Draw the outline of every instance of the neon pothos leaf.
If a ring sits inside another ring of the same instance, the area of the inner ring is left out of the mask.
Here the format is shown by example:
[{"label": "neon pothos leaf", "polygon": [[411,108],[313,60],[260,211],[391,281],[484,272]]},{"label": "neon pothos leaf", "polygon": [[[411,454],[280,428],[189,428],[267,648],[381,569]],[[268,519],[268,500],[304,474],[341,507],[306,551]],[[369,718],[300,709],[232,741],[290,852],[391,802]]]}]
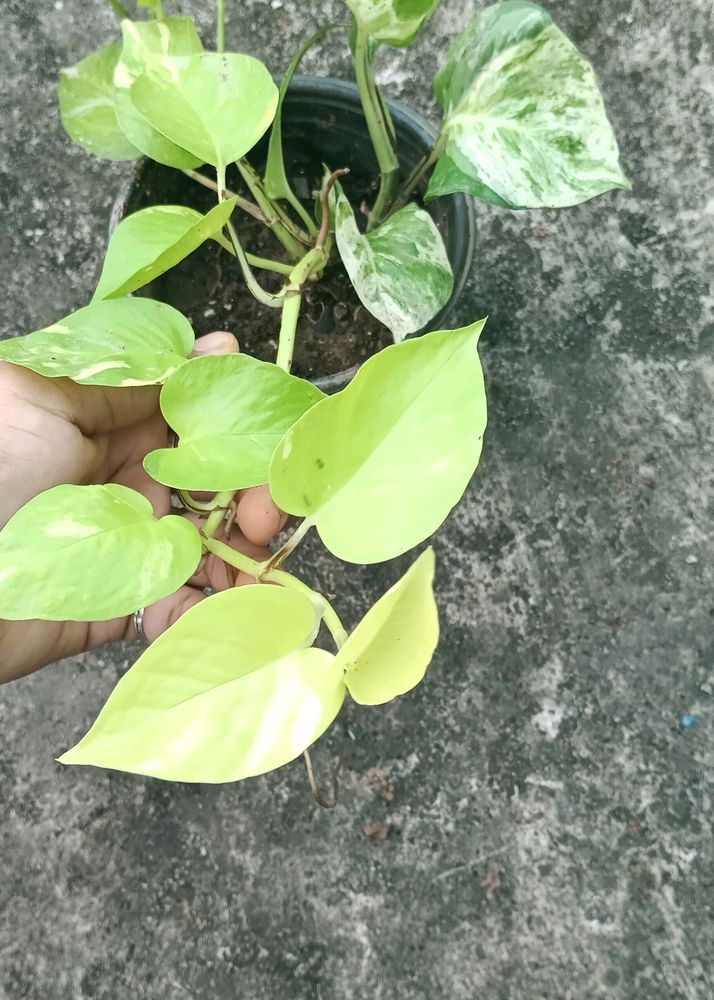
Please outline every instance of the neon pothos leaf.
[{"label": "neon pothos leaf", "polygon": [[61,121],[67,133],[73,141],[95,155],[114,160],[131,160],[140,156],[140,151],[125,135],[118,122],[114,102],[113,76],[121,48],[120,44],[116,43],[97,50],[75,65],[61,71],[58,92]]},{"label": "neon pothos leaf", "polygon": [[231,215],[237,199],[233,198],[213,207],[205,216],[194,210],[180,205],[158,205],[141,210],[123,219],[111,235],[99,283],[92,301],[124,296],[143,286],[181,261],[208,239],[219,233]]},{"label": "neon pothos leaf", "polygon": [[141,298],[128,298],[96,302],[71,314],[52,325],[27,335],[0,342],[0,359],[28,368],[46,377],[67,377],[78,383],[108,386],[131,386],[160,383],[185,362],[193,347],[194,335],[188,320],[174,308],[163,303]]},{"label": "neon pothos leaf", "polygon": [[324,395],[308,382],[290,375],[275,366],[242,354],[197,357],[173,375],[161,390],[161,408],[167,422],[180,437],[177,448],[155,450],[145,457],[144,465],[150,475],[159,482],[184,490],[228,491],[266,483],[271,455],[285,431]]},{"label": "neon pothos leaf", "polygon": [[430,215],[415,204],[408,204],[368,234],[360,234],[350,203],[340,188],[337,197],[335,215],[336,239],[345,268],[360,299],[367,309],[391,330],[396,342],[400,342],[409,334],[421,329],[447,303],[453,288],[453,276],[441,235]]},{"label": "neon pothos leaf", "polygon": [[53,621],[100,621],[127,615],[178,590],[195,571],[201,556],[201,539],[195,527],[184,518],[173,516],[155,519],[150,502],[143,495],[118,484],[86,486],[60,485],[33,498],[13,516],[0,533],[0,617],[9,620],[43,619]]},{"label": "neon pothos leaf", "polygon": [[359,28],[374,39],[395,46],[406,46],[412,41],[426,20],[436,8],[438,0],[345,0],[354,16]]},{"label": "neon pothos leaf", "polygon": [[125,19],[122,23],[123,42],[120,59],[114,74],[114,98],[118,122],[133,144],[145,154],[158,162],[181,169],[189,169],[198,166],[203,161],[169,139],[151,125],[131,101],[130,91],[137,78],[148,71],[153,60],[165,56],[189,56],[202,52],[202,45],[191,17],[169,17],[159,21],[133,22]]},{"label": "neon pothos leaf", "polygon": [[216,783],[238,780],[277,768],[295,758],[325,731],[340,710],[345,691],[343,672],[329,652],[309,647],[320,619],[307,596],[276,587],[256,585],[232,589],[208,598],[187,611],[174,626],[155,641],[117,685],[90,731],[75,747],[59,758],[62,763],[95,765],[173,780]]},{"label": "neon pothos leaf", "polygon": [[438,527],[461,496],[478,463],[486,420],[486,396],[476,344],[485,320],[456,331],[441,331],[389,347],[367,361],[344,390],[315,404],[286,434],[271,460],[269,483],[274,502],[286,512],[307,517],[316,527],[327,548],[344,561],[371,564],[397,556],[425,539]]},{"label": "neon pothos leaf", "polygon": [[434,551],[430,548],[421,554],[404,576],[368,611],[339,651],[336,662],[346,670],[345,681],[349,692],[357,703],[371,705],[382,704],[412,689],[422,680],[438,641],[438,613],[433,594]]},{"label": "neon pothos leaf", "polygon": [[203,53],[195,56],[158,58],[147,64],[146,71],[131,87],[131,98],[138,111],[165,137],[188,150],[202,161],[221,168],[246,154],[266,131],[274,117],[278,96],[278,91],[266,67],[258,60],[246,55]]},{"label": "neon pothos leaf", "polygon": [[465,190],[490,202],[512,208],[575,205],[613,188],[630,188],[619,164],[617,144],[605,111],[593,69],[540,6],[523,0],[511,0],[490,7],[477,14],[450,46],[446,67],[435,78],[435,93],[444,111],[443,133],[447,146],[431,178],[427,197]]}]

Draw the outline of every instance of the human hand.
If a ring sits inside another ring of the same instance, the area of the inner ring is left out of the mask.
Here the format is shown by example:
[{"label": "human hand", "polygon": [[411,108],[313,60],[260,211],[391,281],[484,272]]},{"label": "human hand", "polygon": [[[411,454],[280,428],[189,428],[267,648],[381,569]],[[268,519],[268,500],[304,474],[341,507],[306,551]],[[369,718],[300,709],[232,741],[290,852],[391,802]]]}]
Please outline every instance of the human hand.
[{"label": "human hand", "polygon": [[[0,363],[0,528],[33,496],[61,483],[84,484],[120,483],[142,493],[152,504],[156,517],[170,512],[170,491],[150,478],[141,465],[148,451],[167,446],[167,427],[159,410],[159,387],[111,388],[79,385],[67,379],[47,379],[19,366]],[[0,622],[0,683],[19,677],[47,664],[114,640],[137,638],[131,617],[102,622]],[[272,502],[267,487],[256,487],[237,494],[237,513],[229,544],[259,561],[270,555],[264,546],[281,528],[285,518]],[[145,636],[152,641],[174,623],[182,613],[205,597],[201,588],[225,589],[229,584],[222,561],[211,555],[204,558],[195,576],[172,595],[146,608],[143,621]],[[194,354],[225,354],[237,350],[236,340],[228,333],[215,333],[196,340]],[[247,575],[238,573],[236,584],[254,582]]]}]

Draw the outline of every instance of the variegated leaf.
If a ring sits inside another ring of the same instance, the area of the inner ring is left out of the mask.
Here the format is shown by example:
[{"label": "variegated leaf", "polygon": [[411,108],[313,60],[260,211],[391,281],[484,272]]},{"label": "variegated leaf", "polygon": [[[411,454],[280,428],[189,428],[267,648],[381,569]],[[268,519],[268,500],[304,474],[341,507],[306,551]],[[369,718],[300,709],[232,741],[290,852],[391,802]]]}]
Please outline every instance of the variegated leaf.
[{"label": "variegated leaf", "polygon": [[447,145],[430,181],[428,198],[463,190],[489,201],[509,208],[560,207],[578,204],[611,189],[631,186],[620,168],[616,140],[606,114],[593,69],[540,6],[523,0],[510,0],[479,12],[451,45],[446,65],[435,80],[435,92],[445,114],[442,132]]},{"label": "variegated leaf", "polygon": [[359,28],[376,41],[400,47],[408,45],[414,38],[426,20],[436,8],[438,0],[345,0],[352,12]]},{"label": "variegated leaf", "polygon": [[360,233],[350,204],[343,192],[338,190],[335,209],[336,239],[345,268],[360,299],[367,309],[390,329],[396,343],[425,326],[447,302],[453,289],[453,278],[449,261],[440,233],[430,215],[416,204],[407,205],[369,233]]}]

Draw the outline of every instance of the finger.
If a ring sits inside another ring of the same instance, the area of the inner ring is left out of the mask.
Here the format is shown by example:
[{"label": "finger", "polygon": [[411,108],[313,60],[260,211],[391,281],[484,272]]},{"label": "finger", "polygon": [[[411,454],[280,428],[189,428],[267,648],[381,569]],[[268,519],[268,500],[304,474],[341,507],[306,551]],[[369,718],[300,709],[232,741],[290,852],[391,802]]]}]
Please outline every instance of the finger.
[{"label": "finger", "polygon": [[276,506],[272,499],[267,485],[262,485],[242,491],[238,499],[236,519],[240,530],[247,540],[259,545],[264,545],[281,531],[287,521],[287,515]]},{"label": "finger", "polygon": [[198,338],[194,343],[193,356],[214,355],[230,354],[239,352],[239,347],[238,342],[232,334],[224,331],[217,331]]}]

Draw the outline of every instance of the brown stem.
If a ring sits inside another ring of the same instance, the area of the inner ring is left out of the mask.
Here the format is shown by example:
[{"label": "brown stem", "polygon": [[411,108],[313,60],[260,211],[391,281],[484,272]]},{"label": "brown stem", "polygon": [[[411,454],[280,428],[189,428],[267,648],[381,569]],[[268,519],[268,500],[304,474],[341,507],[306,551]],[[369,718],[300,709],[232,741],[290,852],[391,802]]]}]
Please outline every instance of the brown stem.
[{"label": "brown stem", "polygon": [[320,195],[322,213],[321,226],[317,237],[315,243],[316,248],[322,248],[327,238],[329,231],[329,195],[335,183],[339,177],[350,173],[350,168],[342,168],[332,172],[327,179]]},{"label": "brown stem", "polygon": [[315,777],[310,752],[306,748],[304,755],[309,786],[315,802],[323,808],[328,809],[332,809],[337,805],[339,789],[338,776],[343,762],[341,757],[331,768],[331,790],[332,798],[329,800],[324,798],[319,789]]},{"label": "brown stem", "polygon": [[[231,198],[235,197],[237,206],[264,224],[268,225],[268,220],[259,207],[249,200],[237,194],[226,188],[223,193],[227,198]],[[218,193],[218,184],[210,178],[197,171],[191,170],[182,171],[189,177],[203,186],[214,192]]]}]

